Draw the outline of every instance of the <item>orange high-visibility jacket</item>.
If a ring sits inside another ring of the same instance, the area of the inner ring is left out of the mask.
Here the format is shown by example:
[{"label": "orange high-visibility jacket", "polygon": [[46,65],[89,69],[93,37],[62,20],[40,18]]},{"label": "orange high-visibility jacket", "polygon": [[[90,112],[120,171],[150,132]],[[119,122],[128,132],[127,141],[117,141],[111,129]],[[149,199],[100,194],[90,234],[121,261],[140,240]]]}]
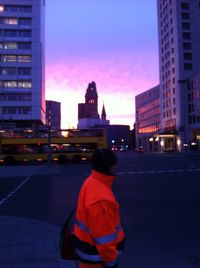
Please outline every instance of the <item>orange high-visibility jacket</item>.
[{"label": "orange high-visibility jacket", "polygon": [[118,257],[124,246],[124,232],[121,223],[119,210],[119,206],[111,189],[114,177],[112,176],[105,175],[94,170],[93,169],[91,175],[87,178],[82,187],[79,196],[76,214],[76,221],[74,226],[75,244],[76,252],[82,262],[97,263],[102,262],[107,267],[114,267],[118,262]]}]

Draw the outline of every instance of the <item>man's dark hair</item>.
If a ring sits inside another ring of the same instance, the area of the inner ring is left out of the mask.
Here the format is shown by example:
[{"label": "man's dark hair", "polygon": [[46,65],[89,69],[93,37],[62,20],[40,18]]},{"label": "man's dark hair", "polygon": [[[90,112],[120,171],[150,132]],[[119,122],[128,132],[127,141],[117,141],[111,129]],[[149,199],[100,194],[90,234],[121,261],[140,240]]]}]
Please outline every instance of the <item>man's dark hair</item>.
[{"label": "man's dark hair", "polygon": [[116,164],[117,164],[117,158],[113,151],[112,151],[108,149],[102,148],[104,149],[97,149],[94,153],[92,159],[92,169],[93,169],[99,172],[103,173],[107,175],[111,175],[110,172],[110,168]]}]

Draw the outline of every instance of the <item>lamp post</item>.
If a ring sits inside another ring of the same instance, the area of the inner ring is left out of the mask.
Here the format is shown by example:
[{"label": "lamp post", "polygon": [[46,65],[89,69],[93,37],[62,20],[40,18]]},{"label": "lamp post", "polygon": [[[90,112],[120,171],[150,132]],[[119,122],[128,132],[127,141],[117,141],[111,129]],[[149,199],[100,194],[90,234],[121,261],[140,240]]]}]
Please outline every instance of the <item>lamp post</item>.
[{"label": "lamp post", "polygon": [[51,112],[49,109],[48,114],[47,124],[48,138],[48,165],[50,168],[51,164]]},{"label": "lamp post", "polygon": [[188,132],[187,115],[188,117],[187,108],[187,89],[189,88],[190,84],[190,80],[188,79],[181,79],[183,80],[178,80],[178,83],[181,85],[183,85],[181,89],[180,90],[181,94],[180,98],[181,104],[181,111],[180,109],[181,117],[181,124],[180,124],[178,132],[180,133],[179,136],[178,140],[177,141],[177,145],[180,152],[181,150],[182,144],[187,143],[188,143]]}]

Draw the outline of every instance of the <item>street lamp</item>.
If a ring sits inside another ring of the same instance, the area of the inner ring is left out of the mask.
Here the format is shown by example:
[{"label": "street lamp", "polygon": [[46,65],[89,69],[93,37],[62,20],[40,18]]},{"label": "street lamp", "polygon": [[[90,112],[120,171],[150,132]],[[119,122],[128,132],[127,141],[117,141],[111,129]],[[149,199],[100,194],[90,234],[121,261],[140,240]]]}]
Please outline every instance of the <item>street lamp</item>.
[{"label": "street lamp", "polygon": [[48,114],[47,124],[48,136],[48,166],[52,165],[51,164],[51,112],[49,109]]}]

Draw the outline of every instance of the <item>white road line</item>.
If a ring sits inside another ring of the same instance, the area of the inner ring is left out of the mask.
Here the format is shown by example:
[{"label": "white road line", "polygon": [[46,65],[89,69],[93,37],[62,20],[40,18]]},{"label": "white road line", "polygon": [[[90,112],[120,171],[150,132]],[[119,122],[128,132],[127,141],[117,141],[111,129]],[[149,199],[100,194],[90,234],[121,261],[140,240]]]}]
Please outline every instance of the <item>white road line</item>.
[{"label": "white road line", "polygon": [[[177,169],[171,170],[172,169],[168,170],[156,170],[152,171],[154,170],[148,171],[149,170],[143,171],[145,170],[141,171],[126,171],[122,172],[122,171],[117,172],[117,175],[126,175],[143,174],[155,174],[160,173],[158,174],[171,173],[175,173],[192,172],[199,172],[200,170],[200,168],[196,169],[191,169],[191,168],[189,169],[179,169],[175,170]],[[91,174],[87,173],[84,175],[88,176]]]},{"label": "white road line", "polygon": [[6,196],[0,200],[0,207],[2,205],[12,196],[26,183],[30,180],[31,177],[28,177],[23,181],[13,190],[8,194],[6,195],[8,196]]},{"label": "white road line", "polygon": [[147,171],[149,170],[143,171],[135,171],[119,172],[116,174],[120,175],[125,175],[140,174],[152,174],[161,173],[159,174],[168,173],[176,173],[191,172],[199,172],[200,170],[200,169],[176,169],[172,170],[156,170],[152,171],[154,170]]}]

